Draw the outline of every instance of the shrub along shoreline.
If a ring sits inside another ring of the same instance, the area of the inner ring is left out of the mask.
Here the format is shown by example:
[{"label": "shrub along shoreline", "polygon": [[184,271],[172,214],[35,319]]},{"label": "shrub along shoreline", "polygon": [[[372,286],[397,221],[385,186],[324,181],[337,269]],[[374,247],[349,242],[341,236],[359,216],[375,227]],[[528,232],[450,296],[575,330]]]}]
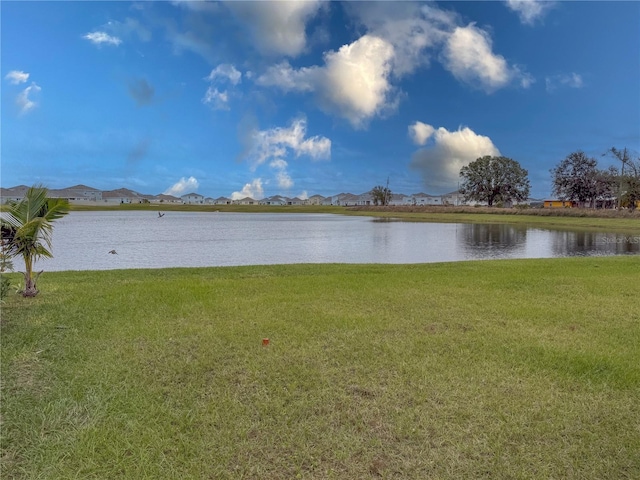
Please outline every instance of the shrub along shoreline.
[{"label": "shrub along shoreline", "polygon": [[12,294],[2,307],[2,472],[8,478],[397,478],[637,478],[640,474],[640,436],[633,426],[640,424],[640,314],[637,291],[640,256],[484,261],[414,265],[297,265],[85,272],[47,272],[40,280],[41,294],[29,300]]}]

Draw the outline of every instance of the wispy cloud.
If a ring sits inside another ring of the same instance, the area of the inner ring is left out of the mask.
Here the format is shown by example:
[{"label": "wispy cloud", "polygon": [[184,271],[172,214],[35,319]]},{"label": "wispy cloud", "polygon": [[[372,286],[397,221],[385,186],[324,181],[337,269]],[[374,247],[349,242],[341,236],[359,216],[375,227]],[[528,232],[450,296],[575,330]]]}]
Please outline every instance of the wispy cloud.
[{"label": "wispy cloud", "polygon": [[584,82],[582,76],[576,73],[572,73],[568,74],[561,74],[552,76],[548,76],[545,78],[546,90],[547,92],[551,93],[558,89],[563,87],[570,88],[581,88],[584,86]]},{"label": "wispy cloud", "polygon": [[288,164],[285,160],[281,159],[277,159],[272,161],[269,165],[272,169],[276,170],[276,179],[280,188],[286,190],[292,188],[294,184],[293,180],[287,171]]},{"label": "wispy cloud", "polygon": [[163,193],[167,195],[180,196],[184,194],[189,191],[190,192],[197,190],[199,183],[195,177],[192,176],[188,178],[183,177],[177,182],[172,186]]},{"label": "wispy cloud", "polygon": [[4,78],[12,84],[16,85],[27,82],[30,74],[22,71],[15,70],[9,72]]},{"label": "wispy cloud", "polygon": [[138,20],[128,17],[123,21],[119,21],[111,20],[101,27],[101,31],[107,33],[114,38],[123,39],[121,38],[132,39],[134,35],[142,42],[147,42],[151,40],[152,36],[151,31],[141,24]]},{"label": "wispy cloud", "polygon": [[209,86],[202,100],[203,103],[207,105],[216,110],[229,110],[229,93],[226,91],[220,91],[215,87]]},{"label": "wispy cloud", "polygon": [[555,2],[550,0],[506,0],[506,4],[508,8],[517,13],[522,23],[532,25],[538,20],[540,19],[554,6]]},{"label": "wispy cloud", "polygon": [[241,82],[242,73],[232,64],[221,64],[214,68],[206,78],[208,80],[212,82],[219,80],[225,80],[229,82],[233,85],[236,85]]},{"label": "wispy cloud", "polygon": [[171,3],[176,6],[185,8],[192,11],[199,13],[218,13],[220,9],[220,4],[205,0],[173,0]]},{"label": "wispy cloud", "polygon": [[306,25],[318,12],[322,6],[323,2],[319,0],[293,0],[273,2],[260,1],[254,2],[227,2],[226,5],[234,14],[248,29],[256,49],[264,54],[271,55],[283,55],[291,57],[301,54],[305,49],[307,44]]},{"label": "wispy cloud", "polygon": [[16,98],[16,103],[19,108],[20,114],[25,114],[32,110],[37,106],[37,102],[30,97],[37,94],[43,89],[34,82],[32,84],[24,89]]},{"label": "wispy cloud", "polygon": [[95,31],[84,35],[83,38],[87,40],[96,45],[100,46],[104,44],[117,46],[121,44],[122,40],[119,38],[102,31]]},{"label": "wispy cloud", "polygon": [[214,68],[205,79],[211,83],[204,95],[202,102],[214,109],[219,110],[229,110],[229,101],[231,97],[235,95],[229,85],[234,86],[241,83],[242,73],[231,64],[221,64]]},{"label": "wispy cloud", "polygon": [[293,120],[289,127],[276,127],[271,129],[263,130],[252,128],[246,134],[246,150],[241,158],[249,162],[251,171],[255,171],[260,165],[267,164],[273,172],[277,183],[281,189],[288,190],[292,188],[295,183],[288,171],[289,164],[287,158],[309,157],[313,160],[325,160],[331,157],[331,140],[322,136],[307,137],[307,125],[305,117],[300,117]]},{"label": "wispy cloud", "polygon": [[307,124],[305,118],[298,118],[293,120],[288,128],[278,127],[266,130],[254,130],[251,135],[251,147],[246,157],[252,165],[252,169],[266,162],[272,162],[276,160],[283,160],[290,154],[296,157],[307,156],[314,160],[328,159],[331,155],[331,140],[322,136],[306,137]]}]

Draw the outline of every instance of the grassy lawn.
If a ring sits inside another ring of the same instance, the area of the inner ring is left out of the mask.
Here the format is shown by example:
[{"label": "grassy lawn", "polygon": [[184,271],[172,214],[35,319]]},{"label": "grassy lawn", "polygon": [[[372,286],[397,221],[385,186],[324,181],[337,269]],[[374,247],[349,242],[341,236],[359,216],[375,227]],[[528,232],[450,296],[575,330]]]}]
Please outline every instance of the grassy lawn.
[{"label": "grassy lawn", "polygon": [[495,261],[418,265],[302,265],[220,268],[45,273],[38,282],[42,293],[33,300],[11,295],[2,308],[2,478],[47,479],[205,479],[376,478],[459,479],[487,478],[640,479],[640,256]]}]

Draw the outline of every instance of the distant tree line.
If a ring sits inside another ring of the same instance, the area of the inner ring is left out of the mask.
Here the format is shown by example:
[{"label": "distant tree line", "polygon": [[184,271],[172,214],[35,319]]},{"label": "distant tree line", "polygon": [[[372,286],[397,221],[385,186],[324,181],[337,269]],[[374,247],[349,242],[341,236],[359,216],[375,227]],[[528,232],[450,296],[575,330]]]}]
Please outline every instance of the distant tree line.
[{"label": "distant tree line", "polygon": [[635,209],[640,197],[640,157],[633,157],[627,148],[620,150],[612,146],[604,155],[611,155],[620,162],[620,167],[612,166],[606,169],[599,169],[597,159],[588,156],[581,150],[571,153],[555,167],[551,169],[553,192],[559,199],[577,202],[581,207],[590,208],[602,207]]},{"label": "distant tree line", "polygon": [[[634,211],[640,199],[640,157],[632,156],[628,148],[620,149],[613,147],[604,152],[603,156],[611,156],[620,162],[619,167],[614,165],[604,169],[599,169],[597,159],[588,156],[580,150],[571,153],[550,171],[552,178],[552,193],[561,200],[575,202],[582,208],[627,208]],[[460,169],[461,180],[459,190],[465,201],[483,202],[490,206],[526,201],[530,192],[530,184],[527,170],[523,169],[517,161],[503,156],[483,156]]]}]

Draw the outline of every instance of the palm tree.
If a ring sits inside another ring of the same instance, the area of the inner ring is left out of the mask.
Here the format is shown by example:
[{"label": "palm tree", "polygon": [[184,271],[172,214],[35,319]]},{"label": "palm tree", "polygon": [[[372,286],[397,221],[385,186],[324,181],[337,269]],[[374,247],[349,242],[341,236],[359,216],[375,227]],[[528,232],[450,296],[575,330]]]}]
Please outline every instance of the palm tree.
[{"label": "palm tree", "polygon": [[40,256],[49,258],[53,256],[50,251],[53,222],[67,214],[69,210],[69,205],[67,199],[47,198],[48,190],[40,184],[28,189],[23,199],[18,202],[14,201],[9,203],[9,210],[3,213],[1,220],[1,232],[2,244],[9,257],[22,256],[25,267],[24,277],[25,281],[25,287],[22,293],[24,297],[32,297],[38,294],[36,282],[41,272],[33,277],[33,265]]}]

